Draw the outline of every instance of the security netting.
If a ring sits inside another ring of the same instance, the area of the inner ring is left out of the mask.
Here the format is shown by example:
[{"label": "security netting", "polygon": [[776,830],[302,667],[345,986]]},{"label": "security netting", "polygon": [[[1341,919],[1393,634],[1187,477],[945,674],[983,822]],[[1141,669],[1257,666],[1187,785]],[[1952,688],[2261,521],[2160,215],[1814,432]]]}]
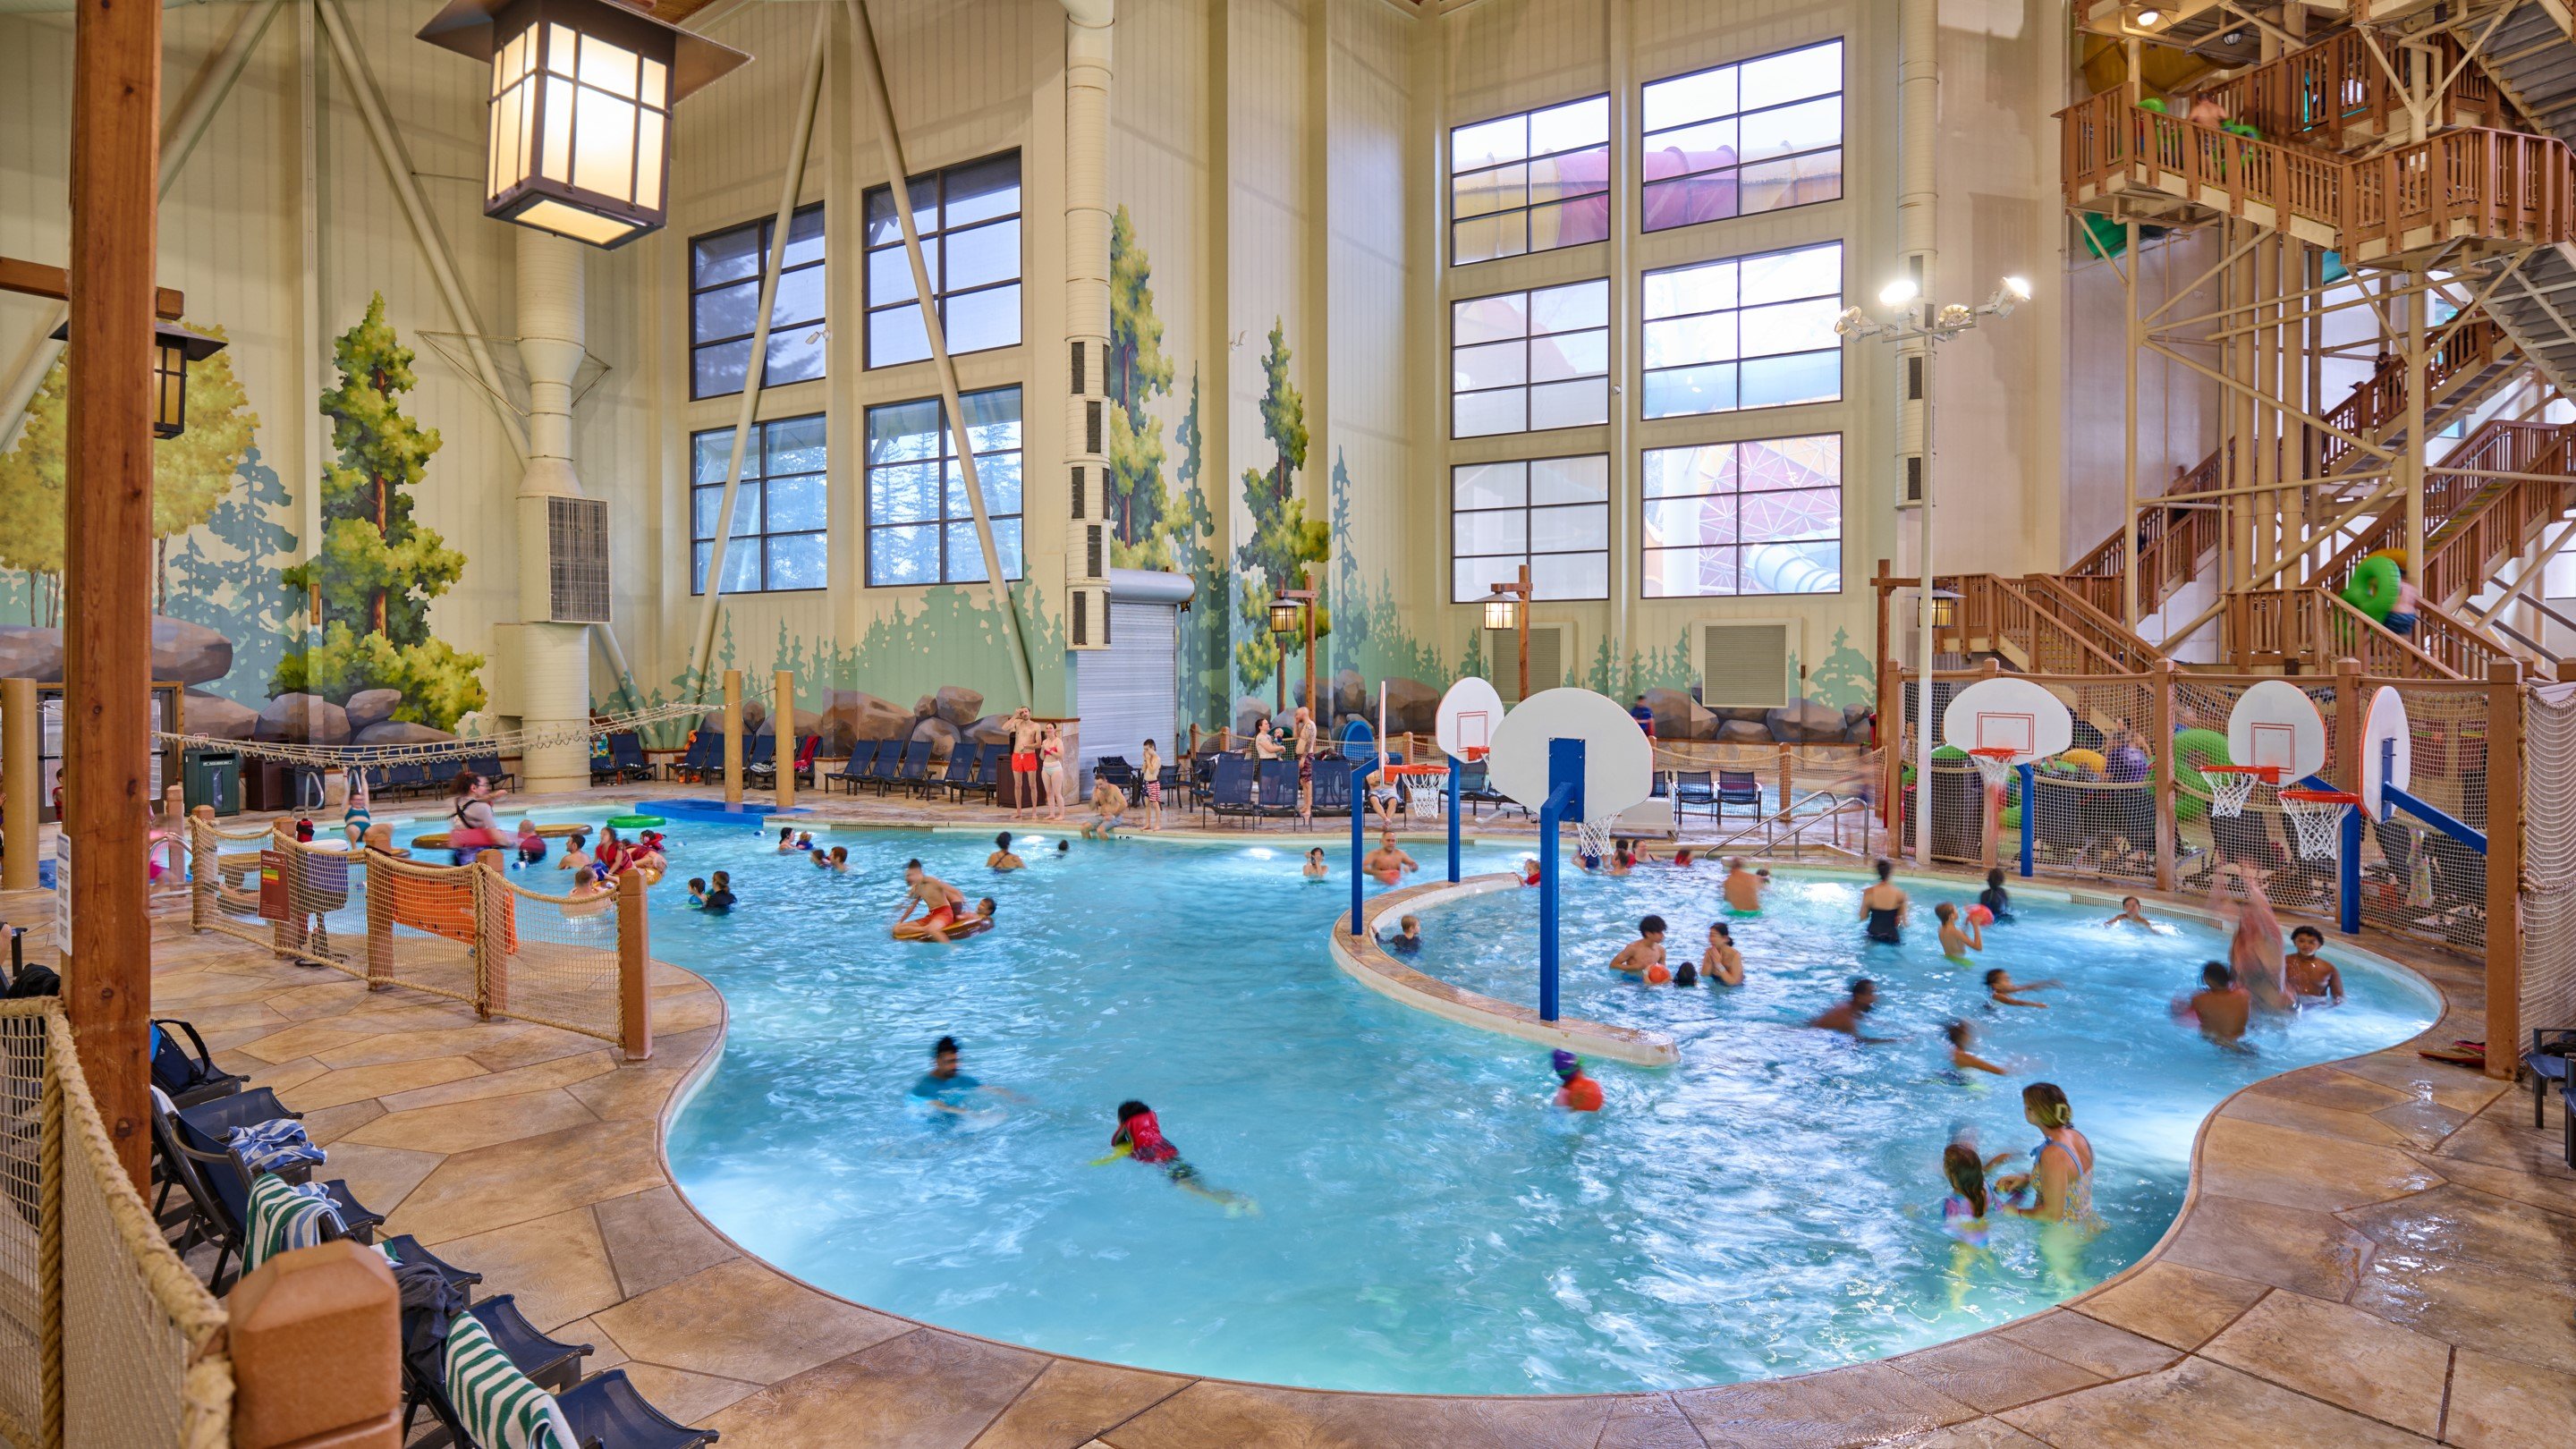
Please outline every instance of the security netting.
[{"label": "security netting", "polygon": [[2519,1019],[2526,1029],[2576,1024],[2576,683],[2527,690],[2523,734],[2522,876],[2519,887],[2522,925]]}]

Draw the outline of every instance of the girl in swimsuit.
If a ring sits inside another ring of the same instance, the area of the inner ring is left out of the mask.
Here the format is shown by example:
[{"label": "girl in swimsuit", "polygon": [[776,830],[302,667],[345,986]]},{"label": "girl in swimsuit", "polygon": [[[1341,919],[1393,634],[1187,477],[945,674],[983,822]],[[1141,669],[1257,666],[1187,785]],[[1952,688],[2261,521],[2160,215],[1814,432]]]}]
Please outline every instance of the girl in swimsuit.
[{"label": "girl in swimsuit", "polygon": [[1112,1158],[1125,1155],[1135,1161],[1162,1167],[1170,1181],[1181,1188],[1225,1206],[1231,1214],[1252,1208],[1251,1201],[1240,1195],[1205,1185],[1194,1168],[1180,1157],[1176,1147],[1163,1136],[1153,1111],[1141,1101],[1130,1099],[1118,1107],[1118,1125],[1111,1136]]},{"label": "girl in swimsuit", "polygon": [[[1744,978],[1744,966],[1741,952],[1732,941],[1730,928],[1725,923],[1715,923],[1709,928],[1707,949],[1697,969],[1712,982],[1732,987],[1741,985]],[[1690,984],[1680,981],[1677,975],[1677,984]]]},{"label": "girl in swimsuit", "polygon": [[1953,1240],[1950,1275],[1950,1291],[1953,1308],[1961,1306],[1967,1292],[1969,1272],[1981,1262],[1989,1261],[1990,1199],[1982,1160],[1975,1147],[1955,1141],[1944,1149],[1943,1172],[1952,1192],[1941,1201],[1942,1231]]},{"label": "girl in swimsuit", "polygon": [[1995,1189],[2008,1195],[2004,1211],[2043,1223],[2039,1245],[2054,1277],[2069,1287],[2080,1281],[2082,1249],[2100,1225],[2092,1203],[2091,1175],[2096,1161],[2090,1140],[2072,1126],[2071,1106],[2062,1089],[2054,1083],[2034,1082],[2024,1089],[2025,1118],[2042,1132],[2042,1142],[2033,1149],[2031,1170],[1997,1179]]},{"label": "girl in swimsuit", "polygon": [[1892,884],[1892,862],[1882,859],[1876,863],[1877,882],[1862,893],[1860,917],[1867,922],[1866,934],[1872,942],[1895,945],[1902,942],[1901,928],[1907,918],[1908,902],[1905,893]]}]

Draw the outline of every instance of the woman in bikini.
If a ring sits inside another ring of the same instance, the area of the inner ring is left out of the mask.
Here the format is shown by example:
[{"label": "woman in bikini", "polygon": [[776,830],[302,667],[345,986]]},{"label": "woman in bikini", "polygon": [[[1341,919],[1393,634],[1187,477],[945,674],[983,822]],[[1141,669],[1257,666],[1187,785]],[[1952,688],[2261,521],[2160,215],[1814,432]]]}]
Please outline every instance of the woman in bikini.
[{"label": "woman in bikini", "polygon": [[2061,1087],[2051,1082],[2034,1082],[2023,1090],[2026,1120],[2041,1131],[2042,1141],[2032,1150],[2030,1171],[1997,1178],[1995,1188],[2005,1196],[2002,1211],[2041,1223],[2040,1244],[2042,1255],[2059,1282],[2071,1286],[2080,1281],[2082,1249],[2101,1225],[2093,1207],[2091,1178],[2096,1158],[2088,1138],[2073,1127],[2071,1107]]},{"label": "woman in bikini", "polygon": [[1068,796],[1063,737],[1054,724],[1045,724],[1041,729],[1038,749],[1043,787],[1048,810],[1047,819],[1057,821],[1064,820]]}]

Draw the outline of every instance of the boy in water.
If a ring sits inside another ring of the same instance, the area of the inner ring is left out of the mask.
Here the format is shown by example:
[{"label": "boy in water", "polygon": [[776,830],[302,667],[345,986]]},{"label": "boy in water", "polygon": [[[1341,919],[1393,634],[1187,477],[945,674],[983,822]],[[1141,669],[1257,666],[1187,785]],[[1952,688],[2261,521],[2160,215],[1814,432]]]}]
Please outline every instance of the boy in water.
[{"label": "boy in water", "polygon": [[920,906],[926,913],[922,920],[925,937],[943,943],[949,939],[947,931],[958,923],[964,901],[962,891],[940,879],[927,875],[919,858],[908,860],[905,867],[906,895],[903,909],[893,924],[900,927],[911,917],[915,908]]},{"label": "boy in water", "polygon": [[1227,1207],[1230,1212],[1252,1209],[1253,1205],[1247,1197],[1203,1184],[1195,1168],[1181,1158],[1176,1147],[1164,1137],[1152,1110],[1142,1101],[1130,1099],[1117,1108],[1118,1125],[1111,1137],[1112,1156],[1125,1156],[1139,1162],[1162,1167],[1172,1184]]},{"label": "boy in water", "polygon": [[995,871],[1007,871],[1024,868],[1027,862],[1012,851],[1012,834],[1008,830],[997,834],[994,841],[995,849],[987,856],[986,867]]},{"label": "boy in water", "polygon": [[1845,1034],[1864,1044],[1885,1044],[1893,1039],[1869,1037],[1859,1030],[1876,1003],[1877,991],[1873,979],[1862,977],[1850,981],[1846,999],[1829,1008],[1808,1023],[1809,1027]]},{"label": "boy in water", "polygon": [[703,878],[693,878],[687,883],[688,895],[688,905],[692,908],[702,908],[706,905],[708,893],[708,882]]},{"label": "boy in water", "polygon": [[1992,1005],[2047,1009],[2047,1002],[2023,999],[2022,993],[2061,986],[2055,979],[2045,979],[2024,984],[2014,982],[2008,971],[2002,968],[1987,970],[1983,979]]},{"label": "boy in water", "polygon": [[1728,860],[1728,870],[1723,882],[1723,893],[1729,910],[1740,915],[1758,915],[1762,906],[1761,896],[1766,883],[1749,871],[1743,858],[1738,857]]},{"label": "boy in water", "polygon": [[1964,1020],[1953,1019],[1942,1028],[1948,1045],[1948,1061],[1953,1080],[1962,1083],[1967,1080],[1962,1074],[1970,1069],[2000,1076],[2009,1074],[2004,1068],[1975,1054],[1973,1028]]},{"label": "boy in water", "polygon": [[1972,921],[1966,922],[1963,929],[1961,914],[1954,903],[1942,902],[1935,906],[1935,915],[1939,925],[1939,940],[1944,956],[1953,963],[1964,966],[1972,964],[1968,952],[1983,950],[1982,928]]},{"label": "boy in water", "polygon": [[1604,1099],[1601,1085],[1583,1072],[1581,1059],[1569,1050],[1557,1049],[1552,1053],[1552,1068],[1561,1083],[1553,1099],[1554,1105],[1567,1111],[1588,1113],[1601,1111]]},{"label": "boy in water", "polygon": [[2153,929],[2155,924],[2143,915],[2140,898],[2133,896],[2124,896],[2121,901],[2121,911],[2113,917],[2105,919],[2102,924],[2106,926],[2128,924]]},{"label": "boy in water", "polygon": [[2316,954],[2324,940],[2321,931],[2312,926],[2301,925],[2292,932],[2293,951],[2285,960],[2285,975],[2293,1001],[2302,1006],[2318,1004],[2318,998],[2324,998],[2323,1004],[2339,1006],[2345,1000],[2339,970]]},{"label": "boy in water", "polygon": [[1639,938],[1622,949],[1610,962],[1611,969],[1646,981],[1652,981],[1654,970],[1665,966],[1665,949],[1663,942],[1667,927],[1661,916],[1648,915],[1638,922]]},{"label": "boy in water", "polygon": [[1389,953],[1401,957],[1418,956],[1423,944],[1418,915],[1406,914],[1400,918],[1398,931],[1395,935],[1385,938],[1382,944]]},{"label": "boy in water", "polygon": [[2225,963],[2213,960],[2204,964],[2201,974],[2204,989],[2188,997],[2187,1010],[2196,1018],[2201,1033],[2213,1043],[2231,1050],[2246,1050],[2241,1040],[2249,1024],[2252,1001],[2250,993],[2240,984],[2234,970]]}]

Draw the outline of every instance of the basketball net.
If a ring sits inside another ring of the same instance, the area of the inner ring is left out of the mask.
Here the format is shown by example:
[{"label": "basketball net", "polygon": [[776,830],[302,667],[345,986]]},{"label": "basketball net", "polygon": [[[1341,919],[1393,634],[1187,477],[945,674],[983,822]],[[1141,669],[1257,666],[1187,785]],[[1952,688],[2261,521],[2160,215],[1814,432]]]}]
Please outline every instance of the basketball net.
[{"label": "basketball net", "polygon": [[1984,747],[1967,752],[1989,791],[2002,792],[2012,778],[2016,768],[2015,756],[2018,752],[2009,747]]},{"label": "basketball net", "polygon": [[2222,818],[2239,817],[2249,802],[2255,783],[2276,784],[2280,773],[2276,767],[2255,767],[2203,766],[2201,773],[2209,788],[2211,816]]},{"label": "basketball net", "polygon": [[2310,859],[2329,859],[2338,855],[2340,827],[2356,798],[2340,792],[2288,789],[2280,792],[2281,805],[2294,830],[2299,856]]},{"label": "basketball net", "polygon": [[1612,823],[1587,821],[1577,822],[1578,846],[1581,856],[1607,861],[1612,843]]}]

